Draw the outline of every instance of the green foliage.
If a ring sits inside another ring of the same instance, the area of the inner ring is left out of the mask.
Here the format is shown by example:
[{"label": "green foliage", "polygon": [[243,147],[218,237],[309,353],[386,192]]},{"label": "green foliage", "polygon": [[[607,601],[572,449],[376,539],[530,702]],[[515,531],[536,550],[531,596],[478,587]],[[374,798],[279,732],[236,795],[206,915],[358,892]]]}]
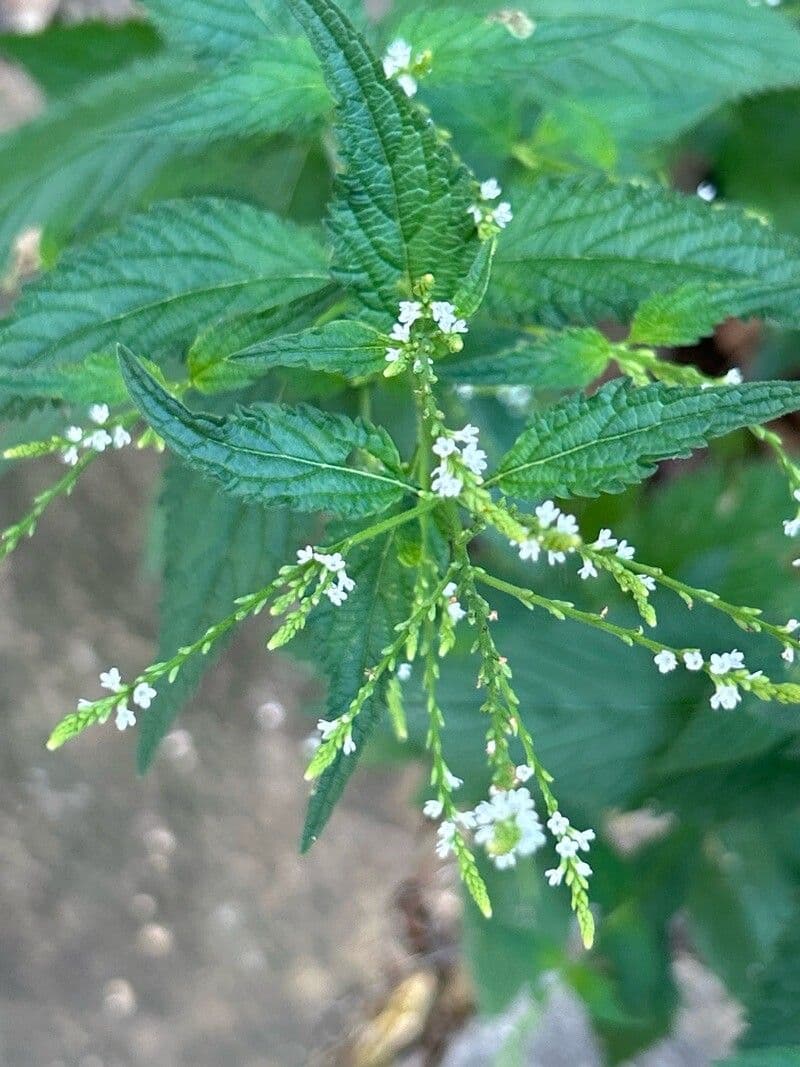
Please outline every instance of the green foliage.
[{"label": "green foliage", "polygon": [[294,335],[288,334],[239,350],[231,359],[232,367],[250,372],[260,372],[273,367],[310,369],[340,375],[353,382],[374,376],[386,367],[385,354],[390,339],[367,324],[352,320],[336,320]]},{"label": "green foliage", "polygon": [[618,492],[650,475],[659,460],[669,457],[684,457],[713,438],[750,424],[770,420],[795,409],[800,401],[800,388],[787,383],[756,383],[712,389],[698,387],[672,388],[657,383],[637,390],[620,382],[611,382],[589,398],[578,394],[535,416],[530,425],[503,460],[492,481],[509,494],[524,498],[590,496],[603,492]]}]

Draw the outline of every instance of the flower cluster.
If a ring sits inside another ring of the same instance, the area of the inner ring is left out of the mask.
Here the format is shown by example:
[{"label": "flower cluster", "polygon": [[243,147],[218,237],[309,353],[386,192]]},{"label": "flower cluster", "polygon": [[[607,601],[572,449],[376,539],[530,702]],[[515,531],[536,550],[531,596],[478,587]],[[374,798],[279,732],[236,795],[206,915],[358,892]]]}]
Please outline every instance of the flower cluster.
[{"label": "flower cluster", "polygon": [[334,576],[335,581],[329,582],[324,589],[325,594],[334,606],[341,606],[347,599],[349,594],[355,587],[355,582],[346,573],[346,562],[340,553],[327,554],[320,552],[310,544],[297,551],[297,564],[304,566],[312,562],[319,564],[322,571]]},{"label": "flower cluster", "polygon": [[448,431],[436,438],[431,450],[440,462],[432,471],[431,489],[439,496],[445,498],[458,498],[468,477],[480,484],[482,476],[487,467],[487,457],[485,452],[479,448],[478,428],[468,423],[463,429],[456,431]]},{"label": "flower cluster", "polygon": [[466,612],[459,600],[457,596],[458,589],[456,583],[450,582],[445,587],[442,594],[447,603],[447,611],[450,618],[453,623],[457,623],[466,617]]},{"label": "flower cluster", "polygon": [[493,789],[489,800],[481,801],[473,811],[476,828],[474,838],[476,844],[482,845],[498,870],[515,867],[518,857],[530,856],[545,844],[545,836],[529,789],[522,787],[507,790]]},{"label": "flower cluster", "polygon": [[[710,706],[716,710],[721,709],[732,710],[741,702],[741,695],[736,678],[730,676],[738,671],[746,671],[743,653],[736,649],[727,652],[711,654],[707,663],[699,649],[690,649],[679,653],[686,669],[693,672],[705,669],[715,682],[715,690],[710,699]],[[670,649],[663,649],[654,656],[654,662],[662,674],[672,673],[679,665],[678,654]],[[786,627],[787,633],[793,632],[794,628],[800,625],[796,620],[790,620]],[[747,681],[757,678],[759,674],[748,674]],[[792,653],[793,659],[793,649],[787,646]]]},{"label": "flower cluster", "polygon": [[383,57],[382,62],[384,73],[387,79],[395,79],[407,97],[412,97],[417,93],[418,85],[416,74],[418,65],[412,61],[412,47],[404,40],[398,38],[390,43]]},{"label": "flower cluster", "polygon": [[502,191],[497,179],[491,178],[480,184],[480,200],[468,207],[468,213],[473,217],[481,239],[487,239],[506,227],[514,219],[510,203],[506,201],[501,202],[495,206],[491,206],[492,201],[497,200],[501,195]]},{"label": "flower cluster", "polygon": [[320,733],[322,743],[331,740],[346,727],[341,745],[341,749],[345,756],[356,752],[356,745],[352,735],[352,729],[351,725],[354,715],[348,712],[334,720],[320,719],[317,724],[317,728]]},{"label": "flower cluster", "polygon": [[104,452],[109,445],[116,449],[120,449],[131,443],[131,436],[123,426],[119,425],[110,428],[110,432],[105,428],[111,414],[107,404],[95,404],[89,410],[89,418],[97,427],[87,430],[75,425],[68,427],[64,435],[69,445],[62,451],[62,461],[69,466],[75,466],[79,459],[78,446],[98,452]]},{"label": "flower cluster", "polygon": [[[444,338],[448,351],[459,351],[463,344],[460,335],[468,333],[468,326],[465,320],[459,317],[454,305],[448,301],[433,301],[429,303],[418,300],[400,301],[398,317],[389,334],[390,343],[386,350],[385,357],[387,365],[384,375],[393,376],[403,371],[413,356],[413,368],[417,373],[424,368],[423,358],[430,367],[431,339],[437,337]],[[436,331],[428,336],[428,347],[418,342],[426,340],[422,335],[412,338],[412,329],[419,320],[435,323]]]},{"label": "flower cluster", "polygon": [[[148,709],[157,695],[157,691],[147,682],[139,682],[133,689],[131,699],[134,705],[144,710]],[[123,682],[120,672],[117,667],[112,667],[100,674],[99,679],[101,687],[113,693],[120,693],[128,688]],[[130,726],[134,726],[137,720],[134,710],[129,707],[127,698],[123,698],[115,707],[116,712],[115,723],[119,731],[124,731]],[[82,699],[78,701],[78,712],[90,706],[93,702]]]},{"label": "flower cluster", "polygon": [[540,528],[528,538],[521,541],[510,541],[511,546],[517,548],[519,557],[523,561],[537,562],[547,541],[552,545],[547,550],[548,563],[552,566],[566,561],[567,555],[576,551],[576,545],[565,544],[563,548],[555,547],[551,538],[545,536],[547,531],[551,530],[557,534],[564,535],[568,538],[578,535],[579,529],[576,516],[561,511],[552,500],[548,500],[535,508],[535,514]]},{"label": "flower cluster", "polygon": [[558,811],[554,811],[547,823],[548,828],[557,840],[555,850],[560,858],[559,866],[544,871],[549,885],[556,886],[561,884],[570,867],[580,878],[588,878],[592,873],[592,867],[578,856],[580,852],[589,852],[590,844],[596,837],[594,830],[579,831],[572,827],[568,819]]}]

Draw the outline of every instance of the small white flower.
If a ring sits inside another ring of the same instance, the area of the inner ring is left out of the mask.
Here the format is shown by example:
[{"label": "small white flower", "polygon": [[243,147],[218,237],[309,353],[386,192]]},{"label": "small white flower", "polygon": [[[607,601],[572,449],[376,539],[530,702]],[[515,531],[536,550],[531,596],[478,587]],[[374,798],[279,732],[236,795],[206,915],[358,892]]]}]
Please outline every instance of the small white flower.
[{"label": "small white flower", "polygon": [[468,207],[467,212],[473,219],[476,225],[478,225],[483,221],[484,211],[479,205],[473,204]]},{"label": "small white flower", "polygon": [[800,558],[797,558],[792,560],[792,567],[795,568],[800,568]]},{"label": "small white flower", "polygon": [[518,544],[518,554],[520,559],[524,561],[529,561],[536,562],[539,558],[541,550],[540,542],[536,538],[531,538]]},{"label": "small white flower", "polygon": [[733,368],[724,375],[723,381],[725,384],[734,385],[738,385],[743,383],[743,375],[740,369],[736,368]]},{"label": "small white flower", "polygon": [[71,446],[63,451],[61,457],[63,463],[69,466],[74,466],[78,463],[79,457],[78,451],[75,446]]},{"label": "small white flower", "polygon": [[471,424],[467,424],[461,430],[453,431],[453,436],[456,441],[467,446],[477,446],[479,439],[479,428]]},{"label": "small white flower", "polygon": [[696,195],[705,202],[711,202],[717,197],[717,190],[713,183],[709,181],[703,181],[696,187]]},{"label": "small white flower", "polygon": [[65,438],[70,442],[74,444],[80,443],[83,439],[84,433],[83,428],[76,426],[69,426],[65,432]]},{"label": "small white flower", "polygon": [[332,720],[332,721],[321,719],[317,723],[317,728],[321,735],[322,740],[325,741],[329,740],[334,734],[340,726],[339,720]]},{"label": "small white flower", "polygon": [[391,78],[400,71],[409,67],[411,62],[412,50],[411,46],[405,40],[398,38],[390,43],[386,50],[382,61],[385,75],[387,78]]},{"label": "small white flower", "polygon": [[394,363],[400,360],[403,353],[401,349],[394,347],[389,347],[386,351],[385,360],[389,363]]},{"label": "small white flower", "polygon": [[466,383],[455,385],[455,394],[461,399],[467,400],[473,398],[475,394],[475,388],[473,385]]},{"label": "small white flower", "polygon": [[447,598],[455,596],[458,588],[456,583],[450,581],[445,587],[442,595]]},{"label": "small white flower", "polygon": [[741,700],[741,696],[738,688],[734,685],[729,684],[727,685],[717,685],[716,689],[710,700],[711,707],[716,710],[722,708],[728,710],[734,709]]},{"label": "small white flower", "polygon": [[342,746],[342,751],[344,755],[352,755],[356,750],[356,744],[352,736],[352,732],[348,730],[344,738]]},{"label": "small white flower", "polygon": [[89,408],[89,416],[92,421],[99,426],[103,426],[108,420],[110,413],[108,405],[104,404],[95,404]]},{"label": "small white flower", "polygon": [[133,710],[129,708],[127,704],[123,702],[117,707],[115,723],[118,730],[125,731],[128,727],[136,726],[136,716]]},{"label": "small white flower", "polygon": [[443,812],[443,804],[440,800],[430,799],[423,806],[423,814],[428,818],[432,820],[438,820]]},{"label": "small white flower", "polygon": [[451,820],[447,820],[440,824],[437,833],[436,853],[442,859],[446,858],[455,851],[453,843],[456,830],[456,824]]},{"label": "small white flower", "polygon": [[665,674],[672,672],[676,669],[678,661],[674,653],[670,650],[664,649],[654,657],[654,661],[657,666],[660,673]]},{"label": "small white flower", "polygon": [[521,765],[516,767],[515,772],[516,778],[519,782],[524,783],[531,779],[534,773],[533,769],[527,765]]},{"label": "small white flower", "polygon": [[690,671],[698,671],[702,669],[704,665],[704,660],[700,650],[689,650],[683,653],[683,659],[686,669]]},{"label": "small white flower", "polygon": [[558,867],[546,870],[544,873],[549,886],[554,887],[561,885],[566,871],[566,867],[562,865]]},{"label": "small white flower", "polygon": [[578,846],[581,851],[589,851],[590,847],[590,843],[596,839],[596,835],[594,830],[590,828],[583,831],[572,830],[572,834]]},{"label": "small white flower", "polygon": [[466,617],[466,613],[459,601],[451,601],[447,607],[448,614],[454,623],[458,623]]},{"label": "small white flower", "polygon": [[800,628],[800,621],[794,618],[790,618],[787,622],[784,629],[787,633],[791,634]]},{"label": "small white flower", "polygon": [[119,670],[115,666],[106,671],[101,673],[99,677],[100,684],[102,688],[110,690],[112,692],[119,692],[124,688]]},{"label": "small white flower", "polygon": [[463,319],[458,318],[453,304],[445,301],[434,301],[431,305],[431,313],[434,321],[443,334],[464,334],[468,332],[468,326]]},{"label": "small white flower", "polygon": [[336,607],[340,606],[349,598],[346,590],[339,585],[335,585],[331,584],[325,590],[325,594],[331,603]]},{"label": "small white flower", "polygon": [[397,83],[403,91],[407,97],[411,98],[417,93],[418,87],[417,79],[412,75],[406,72],[398,75],[396,79]]},{"label": "small white flower", "polygon": [[304,565],[310,562],[314,559],[315,553],[313,546],[309,545],[297,551],[297,563],[300,565]]},{"label": "small white flower", "polygon": [[576,860],[574,866],[577,874],[585,878],[592,875],[593,871],[590,865],[581,860]]},{"label": "small white flower", "polygon": [[113,428],[112,435],[112,439],[113,447],[117,450],[124,448],[131,443],[132,438],[128,431],[121,425],[118,425]]},{"label": "small white flower", "polygon": [[98,429],[86,437],[83,442],[85,447],[89,448],[101,453],[104,452],[107,447],[112,444],[112,437],[103,429]]},{"label": "small white flower", "polygon": [[601,550],[607,548],[611,548],[616,547],[618,543],[617,539],[612,536],[610,530],[605,528],[601,529],[597,539],[592,547]]},{"label": "small white flower", "polygon": [[398,680],[401,682],[405,682],[409,680],[412,674],[412,667],[411,663],[405,662],[399,665],[396,672]]},{"label": "small white flower", "polygon": [[788,664],[793,664],[795,657],[795,651],[793,647],[789,646],[785,646],[781,654],[781,658]]},{"label": "small white flower", "polygon": [[506,202],[502,202],[494,210],[492,214],[493,221],[502,229],[506,227],[513,219],[513,215],[510,203]]},{"label": "small white flower", "polygon": [[786,537],[795,538],[800,531],[800,516],[798,516],[791,520],[783,520],[783,527]]},{"label": "small white flower", "polygon": [[558,842],[555,847],[556,852],[564,859],[570,859],[576,857],[579,847],[577,841],[570,837],[563,837]]},{"label": "small white flower", "polygon": [[566,833],[570,826],[569,820],[557,810],[550,817],[547,822],[548,827],[555,836],[560,837]]},{"label": "small white flower", "polygon": [[404,343],[408,343],[410,339],[411,323],[404,323],[398,322],[393,325],[390,335],[391,339]]},{"label": "small white flower", "polygon": [[579,530],[577,520],[575,516],[567,513],[563,513],[556,519],[556,530],[561,533],[572,535],[578,534]]},{"label": "small white flower", "polygon": [[463,488],[463,480],[457,477],[445,467],[442,465],[432,472],[433,476],[430,488],[442,498],[457,498],[460,494]]},{"label": "small white flower", "polygon": [[145,681],[137,685],[134,690],[132,699],[134,704],[143,709],[147,710],[157,695],[157,691]]},{"label": "small white flower", "polygon": [[582,566],[578,572],[579,576],[582,580],[586,580],[590,578],[598,578],[598,572],[593,562],[589,559],[585,559]]},{"label": "small white flower", "polygon": [[617,557],[626,560],[633,560],[635,553],[635,548],[629,545],[625,539],[619,541],[616,553]]},{"label": "small white flower", "polygon": [[445,769],[443,778],[446,788],[450,791],[458,790],[463,784],[463,780],[451,773],[449,769]]},{"label": "small white flower", "polygon": [[399,307],[398,321],[402,323],[414,324],[422,315],[422,304],[417,301],[401,301]]},{"label": "small white flower", "polygon": [[654,577],[647,575],[642,575],[638,577],[640,583],[648,593],[652,593],[656,591],[656,583]]},{"label": "small white flower", "polygon": [[501,194],[501,187],[495,178],[491,178],[482,182],[480,186],[480,194],[482,199],[487,201],[497,199]]},{"label": "small white flower", "polygon": [[327,570],[331,573],[336,574],[343,571],[345,567],[345,561],[340,553],[327,554],[319,553],[315,553],[315,559]]},{"label": "small white flower", "polygon": [[558,518],[562,511],[556,506],[552,500],[548,500],[535,508],[535,514],[541,525],[545,529],[551,526]]},{"label": "small white flower", "polygon": [[434,443],[432,447],[433,453],[441,458],[445,458],[457,452],[458,448],[454,439],[446,436],[439,436]]},{"label": "small white flower", "polygon": [[560,551],[555,551],[549,550],[547,555],[548,557],[548,565],[553,566],[564,563],[566,560],[566,556],[564,552]]},{"label": "small white flower", "polygon": [[479,478],[487,468],[487,456],[486,452],[478,448],[477,445],[470,443],[464,450],[462,454],[462,460],[466,467]]}]

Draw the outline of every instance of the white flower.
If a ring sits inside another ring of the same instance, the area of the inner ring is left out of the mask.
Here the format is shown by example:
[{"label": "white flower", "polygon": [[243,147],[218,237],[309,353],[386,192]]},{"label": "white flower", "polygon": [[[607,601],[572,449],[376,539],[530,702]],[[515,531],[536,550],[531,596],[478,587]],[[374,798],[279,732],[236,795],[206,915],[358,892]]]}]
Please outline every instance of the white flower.
[{"label": "white flower", "polygon": [[515,865],[517,856],[530,856],[545,843],[545,837],[528,788],[506,790],[495,789],[489,801],[480,801],[473,813],[477,827],[475,838],[476,843],[484,846],[495,864],[500,870]]},{"label": "white flower", "polygon": [[446,858],[455,851],[453,843],[456,830],[456,825],[452,820],[447,820],[440,824],[437,833],[436,853],[441,858]]},{"label": "white flower", "polygon": [[417,301],[401,301],[399,307],[398,322],[403,323],[414,324],[422,315],[422,304]]},{"label": "white flower", "polygon": [[593,871],[590,865],[581,860],[576,860],[574,866],[577,874],[583,877],[588,877],[592,875]]},{"label": "white flower", "polygon": [[411,46],[405,40],[398,38],[389,44],[382,60],[384,72],[387,78],[391,78],[400,71],[408,68],[411,62],[412,50]]},{"label": "white flower", "polygon": [[391,339],[404,343],[408,343],[410,339],[411,323],[404,323],[398,322],[393,325],[390,335]]},{"label": "white flower", "polygon": [[626,560],[633,560],[635,553],[635,548],[629,545],[625,539],[619,541],[616,554],[620,558]]},{"label": "white flower", "polygon": [[784,520],[783,523],[784,532],[786,536],[791,538],[796,537],[800,530],[800,515],[794,519],[790,520]]},{"label": "white flower", "polygon": [[441,458],[445,458],[457,452],[458,448],[454,439],[446,436],[439,436],[434,443],[432,447],[433,453]]},{"label": "white flower", "polygon": [[478,225],[482,222],[484,213],[483,208],[474,204],[467,209],[467,213],[471,215],[476,225]]},{"label": "white flower", "polygon": [[462,429],[453,432],[454,439],[459,442],[468,446],[477,445],[479,440],[479,428],[471,424],[467,424]]},{"label": "white flower", "polygon": [[459,496],[463,488],[463,480],[457,477],[442,464],[432,472],[433,476],[431,486],[433,491],[443,498],[455,498]]},{"label": "white flower", "polygon": [[558,842],[555,847],[556,852],[564,859],[570,859],[576,857],[579,847],[577,841],[570,837],[563,837]]},{"label": "white flower", "polygon": [[566,868],[563,864],[558,867],[546,870],[544,873],[549,886],[553,887],[561,885],[566,872]]},{"label": "white flower", "polygon": [[123,426],[118,425],[113,428],[112,435],[112,439],[113,447],[118,450],[123,448],[130,444],[132,439],[131,436]]},{"label": "white flower", "polygon": [[696,187],[696,194],[698,197],[706,202],[711,202],[717,197],[717,190],[713,183],[709,181],[703,181]]},{"label": "white flower", "polygon": [[393,363],[399,361],[402,355],[401,349],[394,347],[389,347],[386,351],[385,360],[389,363]]},{"label": "white flower", "polygon": [[339,727],[340,723],[338,719],[330,721],[328,720],[320,719],[317,723],[317,728],[321,735],[323,741],[327,741],[332,737]]},{"label": "white flower", "polygon": [[352,736],[351,730],[348,730],[344,738],[342,746],[342,751],[344,755],[352,755],[356,750],[356,744]]},{"label": "white flower", "polygon": [[570,826],[569,820],[557,810],[550,817],[547,822],[547,826],[555,836],[560,837],[566,833]]},{"label": "white flower", "polygon": [[567,513],[563,513],[556,519],[556,530],[561,533],[572,535],[576,534],[580,531],[575,516]]},{"label": "white flower", "polygon": [[596,835],[594,830],[590,828],[583,831],[573,830],[572,833],[574,838],[577,843],[580,850],[585,851],[589,851],[590,847],[590,843],[596,839]]},{"label": "white flower", "polygon": [[480,186],[480,194],[482,199],[488,201],[498,198],[501,194],[501,187],[495,178],[491,178],[482,182]]},{"label": "white flower", "polygon": [[468,332],[468,327],[465,321],[457,317],[454,304],[444,301],[434,301],[431,305],[431,313],[434,321],[443,334],[464,334]]},{"label": "white flower", "polygon": [[739,651],[735,649],[730,652],[719,654],[712,654],[710,658],[710,670],[712,674],[719,675],[723,675],[732,671],[745,668],[743,654]]},{"label": "white flower", "polygon": [[725,384],[734,385],[738,385],[743,383],[743,375],[740,369],[736,368],[733,368],[724,375],[723,381]]},{"label": "white flower", "polygon": [[300,565],[305,565],[314,559],[315,553],[313,546],[309,545],[297,551],[297,563]]},{"label": "white flower", "polygon": [[440,800],[430,799],[423,806],[423,814],[428,818],[434,820],[439,819],[443,811],[443,804]]},{"label": "white flower", "polygon": [[457,594],[457,584],[453,582],[449,582],[445,587],[442,595],[447,598],[452,597]]},{"label": "white flower", "polygon": [[476,444],[470,443],[464,450],[462,454],[462,460],[466,467],[479,478],[487,468],[487,454],[482,450],[478,448]]},{"label": "white flower", "polygon": [[157,691],[145,681],[136,685],[134,690],[132,699],[134,704],[143,709],[147,710],[157,695]]},{"label": "white flower", "polygon": [[70,442],[74,444],[80,443],[83,439],[84,433],[83,428],[76,426],[69,426],[65,432],[65,438]]},{"label": "white flower", "polygon": [[467,613],[463,608],[459,601],[451,601],[447,606],[447,610],[452,622],[457,623],[465,618]]},{"label": "white flower", "polygon": [[103,429],[98,429],[86,437],[83,442],[84,446],[99,452],[103,452],[108,446],[112,444],[112,437]]},{"label": "white flower", "polygon": [[566,562],[566,556],[564,552],[560,551],[548,551],[548,564],[552,566]]},{"label": "white flower", "polygon": [[61,457],[63,463],[69,466],[74,466],[78,463],[79,457],[78,451],[75,446],[71,446],[63,451]]},{"label": "white flower", "polygon": [[579,576],[582,580],[586,580],[590,578],[598,578],[598,572],[595,566],[591,560],[585,559],[582,566],[578,572]]},{"label": "white flower", "polygon": [[409,680],[412,674],[412,667],[411,663],[405,662],[398,666],[396,674],[399,681],[401,682],[405,682]]},{"label": "white flower", "polygon": [[117,708],[115,721],[117,729],[124,732],[129,726],[135,726],[137,721],[134,711],[129,708],[127,704],[123,702]]},{"label": "white flower", "polygon": [[660,673],[664,674],[669,673],[675,670],[678,662],[674,653],[670,650],[664,649],[654,656],[654,661],[657,666]]},{"label": "white flower", "polygon": [[795,568],[800,568],[800,558],[797,558],[792,560],[792,567]]},{"label": "white flower", "polygon": [[790,634],[794,633],[800,626],[800,621],[794,618],[790,618],[787,622],[784,628],[785,631]]},{"label": "white flower", "polygon": [[112,692],[119,692],[124,688],[119,670],[115,666],[106,671],[101,673],[99,677],[100,684],[102,688],[110,690]]},{"label": "white flower", "polygon": [[335,585],[331,584],[325,590],[325,594],[333,605],[337,607],[341,606],[348,598],[346,590],[339,585]]},{"label": "white flower", "polygon": [[513,219],[513,215],[510,203],[502,201],[492,213],[493,220],[501,229],[506,227]]},{"label": "white flower", "polygon": [[108,420],[110,413],[108,405],[104,404],[95,404],[89,408],[89,417],[94,423],[100,426],[104,425]]},{"label": "white flower", "polygon": [[552,500],[548,500],[535,508],[535,512],[536,516],[543,528],[548,528],[556,521],[561,513],[561,509],[556,506]]},{"label": "white flower", "polygon": [[738,689],[735,685],[730,684],[726,685],[717,685],[715,692],[710,699],[710,704],[712,708],[716,710],[722,708],[729,710],[734,709],[741,700],[741,696]]},{"label": "white flower", "polygon": [[518,781],[523,783],[529,780],[533,776],[534,772],[530,766],[526,765],[521,765],[516,767],[515,774]]},{"label": "white flower", "polygon": [[463,784],[463,780],[451,773],[449,769],[445,769],[443,777],[444,783],[447,789],[451,791],[454,791],[460,788]]},{"label": "white flower", "polygon": [[607,548],[611,548],[616,547],[618,543],[617,539],[612,536],[610,530],[606,528],[600,530],[597,540],[594,543],[593,547],[600,550]]},{"label": "white flower", "polygon": [[416,93],[418,89],[418,83],[416,78],[412,75],[408,73],[400,73],[397,77],[396,81],[407,97],[413,97]]},{"label": "white flower", "polygon": [[315,559],[327,570],[331,573],[337,574],[345,569],[345,561],[340,553],[327,554],[319,553],[315,553]]},{"label": "white flower", "polygon": [[690,671],[697,671],[702,669],[704,665],[704,660],[700,650],[689,650],[683,653],[683,659],[686,669]]},{"label": "white flower", "polygon": [[785,646],[781,654],[781,658],[788,664],[793,664],[795,657],[795,651],[793,647],[789,646]]},{"label": "white flower", "polygon": [[518,554],[520,559],[524,561],[529,561],[536,562],[539,558],[541,550],[540,542],[536,538],[531,538],[518,544]]},{"label": "white flower", "polygon": [[465,829],[474,829],[476,825],[475,817],[473,811],[462,811],[456,813],[454,817],[456,822]]},{"label": "white flower", "polygon": [[648,593],[656,592],[656,583],[654,577],[647,575],[638,576],[640,583]]}]

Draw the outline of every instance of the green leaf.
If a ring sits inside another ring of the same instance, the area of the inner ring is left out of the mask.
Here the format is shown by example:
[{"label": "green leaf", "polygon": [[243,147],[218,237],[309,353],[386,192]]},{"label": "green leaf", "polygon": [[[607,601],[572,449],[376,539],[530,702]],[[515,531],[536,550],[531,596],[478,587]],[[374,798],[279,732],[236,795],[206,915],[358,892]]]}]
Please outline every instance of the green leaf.
[{"label": "green leaf", "polygon": [[594,396],[575,395],[536,415],[487,484],[496,484],[505,492],[519,497],[570,496],[592,496],[621,490],[651,475],[661,459],[687,456],[710,439],[747,425],[767,421],[800,407],[800,384],[769,382],[705,389],[697,387],[669,387],[659,383],[637,389],[617,379],[602,387]]},{"label": "green leaf", "polygon": [[[348,572],[357,584],[346,601],[339,609],[325,603],[308,623],[308,638],[315,657],[323,656],[323,668],[329,680],[326,718],[334,719],[346,711],[364,683],[366,671],[380,659],[382,651],[395,637],[394,628],[406,618],[410,609],[414,573],[399,561],[397,534],[393,532],[348,556]],[[385,709],[385,685],[379,684],[374,695],[368,700],[354,722],[352,732],[357,750],[348,756],[339,751],[331,765],[317,781],[310,800],[300,846],[304,852],[314,844],[327,822],[362,754],[364,747]]]},{"label": "green leaf", "polygon": [[[501,240],[488,299],[491,309],[501,320],[538,321],[555,326],[567,321],[590,323],[604,317],[625,320],[642,301],[656,293],[673,292],[684,284],[718,286],[738,285],[730,313],[736,314],[742,301],[747,301],[746,313],[767,316],[783,326],[800,326],[800,242],[774,233],[766,224],[737,209],[710,204],[655,187],[609,183],[595,179],[572,178],[561,181],[545,180],[510,195],[516,216]],[[714,312],[725,316],[724,306]]]},{"label": "green leaf", "polygon": [[232,368],[258,373],[274,367],[293,368],[297,367],[341,375],[349,381],[357,381],[379,374],[386,366],[385,355],[387,346],[391,344],[388,338],[367,324],[352,320],[337,320],[296,334],[277,337],[236,352],[229,361]]},{"label": "green leaf", "polygon": [[144,0],[145,7],[168,42],[197,56],[211,60],[228,60],[233,54],[256,46],[271,33],[284,31],[291,28],[291,21],[282,0],[260,0],[254,4],[246,0],[181,0],[180,4],[172,0]]},{"label": "green leaf", "polygon": [[558,390],[584,387],[602,374],[612,356],[614,346],[603,334],[592,328],[559,331],[531,330],[530,334],[509,348],[490,355],[463,355],[443,361],[437,368],[437,374],[445,380],[470,383],[477,386],[525,385],[544,390]]},{"label": "green leaf", "polygon": [[198,325],[257,306],[289,300],[327,285],[326,255],[309,234],[289,222],[235,201],[200,199],[163,203],[144,214],[132,217],[116,234],[102,237],[65,256],[55,268],[25,291],[12,320],[0,327],[0,358],[7,369],[49,368],[76,362],[93,353],[109,350],[117,341],[144,347],[150,356],[179,351],[196,333]]},{"label": "green leaf", "polygon": [[329,217],[335,243],[335,277],[355,290],[366,307],[395,317],[399,300],[412,294],[412,285],[429,272],[436,277],[436,294],[452,300],[476,253],[475,225],[467,212],[474,193],[469,174],[437,137],[436,128],[385,74],[365,41],[330,0],[287,0],[321,61],[325,78],[337,104],[338,130],[343,166]]},{"label": "green leaf", "polygon": [[[243,498],[302,511],[328,511],[337,515],[356,516],[382,511],[412,489],[396,471],[400,460],[388,435],[360,421],[354,422],[342,415],[325,413],[305,404],[293,410],[277,404],[257,404],[222,417],[191,412],[156,383],[131,353],[120,347],[120,365],[132,399],[154,430],[180,458],[206,476],[215,478],[226,492]],[[362,452],[364,456],[362,469],[354,465]]]},{"label": "green leaf", "polygon": [[122,23],[83,22],[79,25],[54,24],[36,34],[0,34],[0,53],[5,58],[22,65],[51,99],[65,96],[90,79],[117,71],[128,63],[155,56],[162,46],[153,29],[143,22],[134,20]]},{"label": "green leaf", "polygon": [[751,282],[727,284],[723,285],[694,282],[681,287],[673,292],[655,294],[640,305],[634,317],[628,339],[630,343],[657,346],[677,346],[692,345],[713,333],[715,327],[731,316],[746,317],[765,305],[771,299],[771,285],[759,286]]},{"label": "green leaf", "polygon": [[[163,579],[158,659],[168,659],[182,646],[196,640],[208,627],[233,610],[234,599],[264,586],[302,538],[297,520],[283,511],[247,504],[220,491],[217,486],[176,461],[166,469],[161,501],[165,521]],[[141,716],[137,760],[141,773],[149,769],[161,741],[204,674],[223,647],[220,642],[208,655],[189,659],[172,685],[163,684],[147,713]]]},{"label": "green leaf", "polygon": [[797,1010],[800,999],[800,902],[795,894],[795,911],[776,947],[774,956],[762,974],[757,995],[749,1006],[749,1027],[741,1044],[748,1048],[767,1048],[777,1045],[781,1046],[800,1045],[800,1015]]},{"label": "green leaf", "polygon": [[83,363],[28,371],[5,371],[0,365],[0,394],[6,391],[23,400],[46,398],[62,400],[72,404],[87,405],[98,401],[113,404],[122,403],[128,395],[121,377],[116,356],[109,354],[90,355]]}]

